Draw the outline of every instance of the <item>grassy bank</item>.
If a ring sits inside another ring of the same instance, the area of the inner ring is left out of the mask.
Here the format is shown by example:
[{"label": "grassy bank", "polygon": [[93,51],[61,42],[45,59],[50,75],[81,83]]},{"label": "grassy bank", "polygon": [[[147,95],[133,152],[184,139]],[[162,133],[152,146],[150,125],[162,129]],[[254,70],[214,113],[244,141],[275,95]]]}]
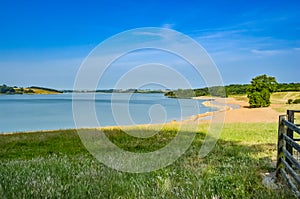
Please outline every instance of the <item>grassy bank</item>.
[{"label": "grassy bank", "polygon": [[[202,159],[197,156],[207,131],[207,124],[201,125],[194,141],[186,153],[171,165],[167,167],[153,172],[138,174],[126,173],[113,170],[100,163],[89,154],[83,146],[75,130],[59,131],[9,135],[0,135],[0,198],[38,198],[42,197],[55,198],[292,198],[283,185],[280,189],[272,190],[262,186],[262,174],[275,171],[277,129],[277,123],[265,124],[259,124],[226,124],[216,146],[208,156]],[[144,139],[131,138],[118,128],[108,128],[104,131],[112,141],[119,146],[129,151],[142,152],[152,151],[164,146],[176,135],[176,127],[170,125],[163,128],[161,132],[150,138]],[[128,128],[128,131],[152,131],[151,127]]]},{"label": "grassy bank", "polygon": [[[286,110],[300,110],[300,104],[289,104],[287,103],[289,99],[296,100],[296,99],[300,99],[300,92],[274,92],[276,93],[272,93],[270,100],[271,100],[271,107],[280,114],[286,114]],[[231,97],[235,98],[237,100],[248,102],[249,100],[246,95],[233,95],[229,97]],[[296,115],[299,120],[300,118],[298,115],[297,115]]]}]

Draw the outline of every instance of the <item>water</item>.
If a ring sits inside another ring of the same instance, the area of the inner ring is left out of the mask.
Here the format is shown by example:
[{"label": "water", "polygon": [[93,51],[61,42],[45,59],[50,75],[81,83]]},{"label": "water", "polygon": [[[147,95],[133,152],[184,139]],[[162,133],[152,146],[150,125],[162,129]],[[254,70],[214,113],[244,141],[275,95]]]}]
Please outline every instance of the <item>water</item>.
[{"label": "water", "polygon": [[[215,110],[215,108],[207,107],[202,105],[203,100],[195,100],[187,99],[181,100],[168,98],[161,94],[114,94],[112,100],[112,94],[95,94],[95,101],[86,100],[82,99],[77,101],[81,108],[85,108],[86,103],[94,102],[97,118],[100,126],[127,125],[138,124],[159,123],[168,122],[172,120],[180,120],[185,119],[189,116]],[[76,127],[73,117],[72,106],[72,94],[61,94],[59,95],[0,95],[0,133],[7,132],[16,132],[42,130],[63,129]],[[88,121],[88,116],[82,114]],[[112,110],[113,103],[113,112]]]}]

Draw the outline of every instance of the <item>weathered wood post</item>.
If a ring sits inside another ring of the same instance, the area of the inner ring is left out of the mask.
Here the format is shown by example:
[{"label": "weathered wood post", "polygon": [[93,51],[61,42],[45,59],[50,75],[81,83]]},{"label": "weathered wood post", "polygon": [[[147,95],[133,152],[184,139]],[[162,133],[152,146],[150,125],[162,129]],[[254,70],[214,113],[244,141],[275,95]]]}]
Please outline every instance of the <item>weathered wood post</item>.
[{"label": "weathered wood post", "polygon": [[[292,110],[287,110],[287,113],[288,121],[294,124],[294,111]],[[289,138],[294,139],[293,130],[292,131],[289,127],[286,132],[288,137],[291,137]],[[287,144],[286,148],[288,152],[292,155],[293,155],[293,147],[289,144]],[[291,166],[290,162],[289,163]]]},{"label": "weathered wood post", "polygon": [[276,171],[276,175],[277,177],[280,172],[280,169],[284,166],[281,162],[281,158],[284,158],[283,147],[284,147],[284,143],[283,134],[287,133],[285,132],[285,128],[286,129],[284,124],[283,121],[286,117],[285,115],[280,115],[282,116],[279,116],[278,130],[278,134],[277,151],[277,162]]},{"label": "weathered wood post", "polygon": [[299,199],[300,199],[300,178],[299,173],[294,170],[300,170],[300,164],[299,160],[292,155],[294,151],[300,152],[300,144],[296,142],[300,140],[300,139],[294,139],[294,132],[300,135],[300,125],[296,125],[294,122],[295,119],[294,116],[295,113],[300,113],[300,110],[287,110],[287,116],[279,116],[278,139],[277,165],[276,172],[276,178],[281,174],[295,194]]}]

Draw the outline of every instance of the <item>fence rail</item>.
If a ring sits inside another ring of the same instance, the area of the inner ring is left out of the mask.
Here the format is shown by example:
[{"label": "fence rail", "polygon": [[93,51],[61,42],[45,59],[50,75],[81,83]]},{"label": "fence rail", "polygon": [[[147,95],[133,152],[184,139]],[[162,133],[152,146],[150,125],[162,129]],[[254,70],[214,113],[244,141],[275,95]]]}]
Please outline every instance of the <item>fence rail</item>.
[{"label": "fence rail", "polygon": [[300,110],[288,110],[287,115],[283,115],[279,117],[278,135],[277,166],[276,172],[276,176],[282,175],[282,176],[287,182],[293,191],[294,191],[298,198],[300,198],[300,160],[299,156],[300,152],[300,145],[297,143],[300,139],[298,138],[294,138],[294,133],[300,135],[300,130],[299,125],[294,124],[295,118],[295,113],[300,113]]}]

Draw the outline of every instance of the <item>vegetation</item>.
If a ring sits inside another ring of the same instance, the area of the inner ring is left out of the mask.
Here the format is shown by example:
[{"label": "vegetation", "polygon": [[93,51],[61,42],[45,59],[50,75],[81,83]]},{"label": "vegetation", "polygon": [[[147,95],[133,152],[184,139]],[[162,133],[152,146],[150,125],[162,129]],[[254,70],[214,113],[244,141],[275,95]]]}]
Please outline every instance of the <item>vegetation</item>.
[{"label": "vegetation", "polygon": [[[247,91],[250,85],[248,84],[233,84],[225,86],[218,86],[193,89],[185,89],[171,90],[167,92],[162,90],[156,90],[124,89],[126,90],[120,89],[105,89],[93,91],[85,91],[63,90],[61,91],[53,89],[40,87],[36,86],[33,86],[29,88],[24,88],[12,87],[4,85],[0,86],[0,94],[55,94],[62,93],[83,92],[87,92],[110,93],[165,93],[165,96],[175,98],[188,98],[200,96],[206,96],[227,97],[230,95],[243,95],[247,94]],[[276,92],[281,92],[300,91],[300,83],[279,83]]]},{"label": "vegetation", "polygon": [[[170,97],[177,98],[175,97],[181,98],[179,97],[185,98],[189,98],[195,96],[195,97],[200,96],[212,96],[223,97],[227,97],[231,95],[244,95],[248,93],[249,88],[252,85],[248,84],[232,84],[222,87],[222,86],[199,88],[191,90],[193,91],[192,93],[190,88],[186,90],[190,90],[185,93],[185,89],[181,89],[170,91],[165,93],[165,96]],[[273,92],[283,92],[300,91],[300,83],[278,83],[277,86],[276,90]],[[224,91],[224,87],[225,89],[225,94]]]},{"label": "vegetation", "polygon": [[251,108],[267,107],[271,104],[270,99],[271,93],[275,92],[277,87],[277,83],[275,77],[269,77],[266,75],[260,75],[262,76],[258,76],[252,79],[251,84],[248,88],[248,92],[249,104]]},{"label": "vegetation", "polygon": [[15,90],[14,94],[34,94],[35,92],[33,89],[29,88],[24,88],[20,87],[22,88],[14,87],[14,92]]},{"label": "vegetation", "polygon": [[4,94],[14,94],[15,92],[14,88],[12,87],[6,86],[8,85],[3,84],[2,87],[0,84],[0,95],[1,93]]},{"label": "vegetation", "polygon": [[17,86],[12,87],[4,84],[1,86],[0,84],[0,94],[56,94],[61,93],[63,92],[54,89],[39,87],[34,86],[29,88],[15,87]]},{"label": "vegetation", "polygon": [[223,97],[227,97],[226,88],[227,87],[221,86],[215,86],[215,87],[195,89],[179,89],[174,91],[170,91],[166,93],[165,92],[165,96],[175,98],[188,98],[200,96],[206,96]]},{"label": "vegetation", "polygon": [[[280,113],[284,114],[288,109],[293,110],[300,110],[300,104],[288,104],[287,102],[290,100],[295,101],[293,100],[300,99],[300,92],[298,91],[296,92],[275,92],[271,94],[271,99],[270,97],[271,104],[274,104],[275,106],[271,107]],[[247,95],[232,95],[233,98],[239,101],[243,101],[248,102],[249,98],[248,100]]]},{"label": "vegetation", "polygon": [[300,99],[293,99],[295,100],[291,99],[288,99],[288,102],[286,103],[291,104],[300,104]]},{"label": "vegetation", "polygon": [[[300,110],[300,104],[288,104],[288,99],[292,99],[293,101],[300,98],[300,92],[276,92],[271,95],[271,104],[273,104],[272,109],[276,110],[279,114],[286,114],[286,110]],[[300,114],[296,114],[296,117],[299,117],[300,120]]]},{"label": "vegetation", "polygon": [[[0,135],[0,198],[158,198],[275,198],[294,198],[284,185],[280,185],[278,189],[272,190],[262,185],[262,174],[275,171],[277,128],[277,123],[266,124],[259,123],[257,124],[225,124],[222,134],[215,147],[207,157],[200,159],[198,153],[209,126],[205,124],[200,125],[193,143],[185,154],[171,165],[156,171],[139,174],[125,173],[113,170],[98,162],[88,153],[82,144],[75,130],[67,130],[6,135]],[[137,152],[143,152],[152,151],[164,146],[176,135],[176,125],[165,125],[161,131],[151,138],[139,139],[130,136],[118,128],[104,128],[106,135],[117,145],[126,150]],[[128,127],[128,131],[139,131],[143,133],[157,129],[153,126]]]},{"label": "vegetation", "polygon": [[43,93],[55,94],[59,93],[63,93],[64,92],[55,89],[40,87],[34,86],[32,86],[29,88],[36,91],[36,93],[44,94]]},{"label": "vegetation", "polygon": [[300,83],[282,83],[278,84],[277,88],[277,92],[287,92],[296,91],[300,91]]},{"label": "vegetation", "polygon": [[196,93],[191,89],[179,89],[175,91],[170,91],[166,93],[165,92],[165,96],[172,98],[191,98],[196,96]]}]

